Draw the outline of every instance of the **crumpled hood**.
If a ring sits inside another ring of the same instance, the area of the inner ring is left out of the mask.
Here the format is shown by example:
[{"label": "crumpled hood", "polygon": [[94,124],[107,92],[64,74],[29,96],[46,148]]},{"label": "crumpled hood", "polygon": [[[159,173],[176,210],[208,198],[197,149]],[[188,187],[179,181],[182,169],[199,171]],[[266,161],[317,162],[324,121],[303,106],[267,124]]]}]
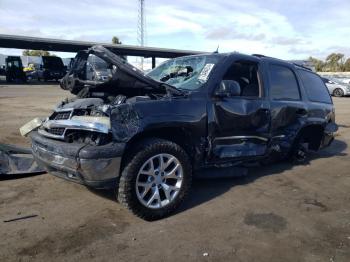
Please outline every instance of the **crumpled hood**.
[{"label": "crumpled hood", "polygon": [[[67,90],[74,94],[78,94],[83,89],[88,86],[97,92],[123,93],[123,89],[129,89],[133,88],[137,90],[146,92],[149,91],[160,92],[165,93],[165,88],[162,83],[155,80],[143,74],[144,73],[125,61],[117,55],[100,45],[96,45],[87,50],[79,51],[75,58],[72,66],[68,73],[63,78],[60,84],[62,89]],[[112,77],[107,82],[86,80],[86,66],[87,60],[90,54],[97,56],[106,62],[112,69]]]}]

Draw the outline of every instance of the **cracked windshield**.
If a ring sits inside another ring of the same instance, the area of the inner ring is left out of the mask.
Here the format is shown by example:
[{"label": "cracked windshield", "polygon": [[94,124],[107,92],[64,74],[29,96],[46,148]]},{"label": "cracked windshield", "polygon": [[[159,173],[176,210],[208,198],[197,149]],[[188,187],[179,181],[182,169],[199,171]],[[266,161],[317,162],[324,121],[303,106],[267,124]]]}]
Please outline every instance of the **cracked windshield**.
[{"label": "cracked windshield", "polygon": [[164,82],[175,87],[179,89],[192,90],[196,90],[206,82],[210,73],[219,59],[215,56],[192,56],[194,57],[179,58],[170,60],[165,62],[147,74],[150,77],[158,81]]}]

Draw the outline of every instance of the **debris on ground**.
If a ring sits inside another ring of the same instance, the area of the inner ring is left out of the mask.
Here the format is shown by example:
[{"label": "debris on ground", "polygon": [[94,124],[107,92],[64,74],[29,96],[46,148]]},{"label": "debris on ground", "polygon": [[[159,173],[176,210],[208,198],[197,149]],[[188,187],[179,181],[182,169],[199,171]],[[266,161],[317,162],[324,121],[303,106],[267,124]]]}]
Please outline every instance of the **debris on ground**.
[{"label": "debris on ground", "polygon": [[39,215],[29,215],[27,216],[19,217],[7,220],[2,221],[5,222],[3,223],[18,221],[18,220],[22,220],[36,217]]},{"label": "debris on ground", "polygon": [[40,173],[45,172],[42,168],[38,167],[38,166],[34,159],[30,148],[26,148],[5,144],[0,144],[0,175],[28,174]]}]

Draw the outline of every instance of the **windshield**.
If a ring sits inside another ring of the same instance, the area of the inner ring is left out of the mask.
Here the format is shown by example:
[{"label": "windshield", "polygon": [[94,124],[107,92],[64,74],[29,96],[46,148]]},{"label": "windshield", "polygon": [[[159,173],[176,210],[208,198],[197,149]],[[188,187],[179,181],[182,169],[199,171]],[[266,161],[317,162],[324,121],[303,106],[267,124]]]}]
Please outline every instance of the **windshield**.
[{"label": "windshield", "polygon": [[208,79],[210,73],[219,59],[217,56],[207,55],[199,56],[182,57],[170,60],[163,63],[148,73],[147,76],[148,76],[158,81],[166,83],[180,89],[191,90],[196,90],[205,83]]}]

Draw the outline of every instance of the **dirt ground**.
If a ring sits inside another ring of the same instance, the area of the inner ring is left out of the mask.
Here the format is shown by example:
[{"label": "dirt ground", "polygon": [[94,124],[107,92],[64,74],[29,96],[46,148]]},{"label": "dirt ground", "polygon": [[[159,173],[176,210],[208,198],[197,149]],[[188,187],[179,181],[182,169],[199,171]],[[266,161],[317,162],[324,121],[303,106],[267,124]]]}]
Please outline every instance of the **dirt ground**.
[{"label": "dirt ground", "polygon": [[[261,168],[251,168],[249,176],[243,178],[208,180],[198,180],[194,182],[192,193],[178,213],[166,219],[154,222],[146,222],[133,216],[114,201],[114,192],[92,191],[82,186],[59,179],[48,174],[0,181],[0,261],[164,261],[257,261],[261,262],[284,261],[350,261],[350,159],[348,145],[350,141],[350,98],[339,98],[334,100],[336,106],[337,122],[341,126],[333,146],[312,155],[308,165],[294,166],[288,163],[281,163]],[[21,145],[27,145],[29,141],[19,136],[18,127],[37,116],[47,116],[55,105],[70,94],[61,90],[55,85],[22,86],[10,85],[0,85],[0,142]],[[32,218],[7,223],[2,221],[28,215],[38,215]]]}]

